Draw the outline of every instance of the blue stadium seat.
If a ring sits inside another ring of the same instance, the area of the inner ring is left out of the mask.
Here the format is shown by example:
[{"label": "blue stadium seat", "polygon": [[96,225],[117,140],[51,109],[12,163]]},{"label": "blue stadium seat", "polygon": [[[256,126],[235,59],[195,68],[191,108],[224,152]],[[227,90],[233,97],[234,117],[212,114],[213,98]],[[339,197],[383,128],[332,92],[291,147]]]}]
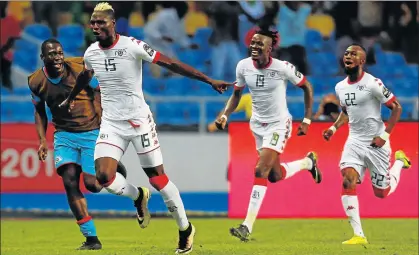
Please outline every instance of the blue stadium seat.
[{"label": "blue stadium seat", "polygon": [[144,40],[144,31],[143,27],[129,27],[128,31],[128,35],[135,38],[139,40]]},{"label": "blue stadium seat", "polygon": [[402,70],[402,75],[407,78],[410,78],[418,80],[418,77],[419,69],[417,64],[410,64],[408,65],[403,67]]},{"label": "blue stadium seat", "polygon": [[310,65],[310,69],[311,75],[324,76],[331,76],[337,74],[339,70],[338,62],[336,57],[333,53],[329,52],[320,52],[318,53],[314,53],[308,54],[308,58]]},{"label": "blue stadium seat", "polygon": [[62,44],[64,39],[66,41],[68,49],[77,49],[83,46],[84,44],[85,35],[84,28],[80,25],[72,24],[74,25],[65,25],[58,27],[58,34],[57,38]]},{"label": "blue stadium seat", "polygon": [[305,36],[305,47],[307,50],[308,51],[320,51],[323,47],[323,40],[322,36],[320,32],[316,30],[308,29]]},{"label": "blue stadium seat", "polygon": [[28,53],[29,54],[33,54],[38,56],[36,57],[39,57],[40,47],[30,41],[23,39],[19,39],[15,41],[14,48],[15,51],[24,51]]},{"label": "blue stadium seat", "polygon": [[188,95],[193,96],[219,96],[218,92],[217,92],[209,85],[205,83],[197,81],[191,81],[190,85],[190,89],[187,91]]},{"label": "blue stadium seat", "polygon": [[384,52],[381,54],[376,54],[376,58],[377,64],[382,65],[398,66],[402,66],[406,65],[406,62],[404,57],[401,53],[393,52]]},{"label": "blue stadium seat", "polygon": [[293,118],[293,120],[302,120],[304,117],[304,102],[288,102],[288,109]]},{"label": "blue stadium seat", "polygon": [[34,112],[34,107],[31,101],[12,102],[8,101],[1,101],[1,121],[4,122],[33,122]]},{"label": "blue stadium seat", "polygon": [[391,86],[387,85],[387,87],[391,88],[396,95],[397,96],[402,97],[417,97],[418,95],[418,81],[415,79],[394,79],[390,81]]},{"label": "blue stadium seat", "polygon": [[68,54],[74,55],[75,54],[81,54],[77,52],[81,52],[80,50],[84,42],[84,39],[83,41],[73,40],[72,38],[64,37],[58,37],[57,39],[59,40],[62,46],[64,51]]},{"label": "blue stadium seat", "polygon": [[116,32],[122,35],[123,35],[127,36],[129,32],[129,22],[126,18],[122,17],[121,17],[117,19],[116,24]]},{"label": "blue stadium seat", "polygon": [[246,113],[242,111],[238,112],[235,112],[231,114],[229,119],[230,123],[232,121],[248,121],[246,117]]},{"label": "blue stadium seat", "polygon": [[26,85],[27,86],[17,87],[13,89],[13,93],[14,95],[25,96],[30,96],[31,94],[31,92],[28,86]]},{"label": "blue stadium seat", "polygon": [[211,27],[210,29],[209,27],[207,28],[199,28],[197,29],[193,38],[192,41],[197,44],[202,48],[205,49],[210,48],[209,45],[209,39],[213,31]]},{"label": "blue stadium seat", "polygon": [[206,122],[209,123],[214,121],[218,115],[221,110],[225,107],[225,103],[223,102],[210,102],[206,103]]},{"label": "blue stadium seat", "polygon": [[16,65],[17,65],[29,72],[34,72],[37,68],[38,56],[37,55],[24,50],[18,50],[14,52],[13,64]]},{"label": "blue stadium seat", "polygon": [[189,83],[192,81],[189,78],[185,77],[171,77],[166,79],[162,80],[162,84],[164,84],[164,88],[161,92],[160,94],[162,95],[171,96],[181,96],[187,94],[187,92],[190,87]]},{"label": "blue stadium seat", "polygon": [[33,25],[29,25],[24,28],[24,32],[29,35],[34,37],[42,41],[43,41],[47,39],[52,38],[52,32],[50,28],[46,25],[42,24],[31,24]]},{"label": "blue stadium seat", "polygon": [[151,76],[143,76],[143,80],[142,87],[144,92],[149,93],[155,95],[160,95],[165,88],[165,87],[163,79],[157,79]]},{"label": "blue stadium seat", "polygon": [[157,106],[156,115],[157,123],[160,124],[185,125],[191,125],[199,123],[199,103],[183,102],[168,102],[166,103],[158,103]]}]

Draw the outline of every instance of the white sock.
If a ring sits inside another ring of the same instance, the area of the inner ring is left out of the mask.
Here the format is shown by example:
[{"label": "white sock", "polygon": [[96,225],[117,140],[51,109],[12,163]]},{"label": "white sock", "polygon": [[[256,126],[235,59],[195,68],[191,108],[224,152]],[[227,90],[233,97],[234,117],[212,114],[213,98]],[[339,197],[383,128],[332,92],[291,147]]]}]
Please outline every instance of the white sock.
[{"label": "white sock", "polygon": [[389,195],[395,191],[400,180],[401,171],[404,164],[405,163],[399,160],[396,160],[390,170],[390,190],[388,194]]},{"label": "white sock", "polygon": [[117,172],[114,181],[108,186],[104,188],[109,192],[113,194],[125,196],[131,198],[132,200],[136,200],[139,196],[139,192],[138,188],[131,184],[127,182],[127,181],[121,174]]},{"label": "white sock", "polygon": [[258,185],[254,185],[252,191],[246,217],[243,223],[243,225],[247,226],[250,233],[252,232],[252,228],[255,221],[257,217],[258,213],[263,201],[267,188],[267,186]]},{"label": "white sock", "polygon": [[343,207],[351,225],[353,229],[355,235],[362,236],[360,237],[365,237],[364,233],[363,233],[359,212],[359,206],[358,199],[356,195],[342,195],[341,199],[342,201]]},{"label": "white sock", "polygon": [[169,181],[164,188],[160,190],[160,194],[161,194],[166,205],[176,222],[180,230],[185,230],[189,227],[189,223],[184,207],[183,202],[180,196],[178,188],[169,180]]},{"label": "white sock", "polygon": [[281,165],[284,167],[286,171],[286,175],[284,179],[287,179],[291,177],[301,170],[305,170],[310,169],[313,167],[312,162],[313,164],[312,160],[306,157],[303,159],[287,163],[282,163]]}]

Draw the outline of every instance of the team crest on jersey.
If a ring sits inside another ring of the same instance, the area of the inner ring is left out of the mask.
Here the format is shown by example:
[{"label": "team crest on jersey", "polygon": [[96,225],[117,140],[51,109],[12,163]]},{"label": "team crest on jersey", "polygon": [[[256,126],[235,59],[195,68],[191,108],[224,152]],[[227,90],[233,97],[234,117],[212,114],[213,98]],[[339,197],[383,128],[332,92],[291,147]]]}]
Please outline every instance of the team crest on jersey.
[{"label": "team crest on jersey", "polygon": [[268,77],[272,78],[279,77],[279,72],[275,71],[270,71],[272,72],[268,72],[267,75]]},{"label": "team crest on jersey", "polygon": [[62,162],[62,157],[58,156],[55,158],[55,163],[58,164],[61,160]]},{"label": "team crest on jersey", "polygon": [[148,44],[144,43],[143,47],[146,52],[147,52],[150,57],[152,57],[154,53],[154,51]]},{"label": "team crest on jersey", "polygon": [[392,94],[390,90],[389,90],[384,86],[383,85],[382,92],[385,98],[389,98],[391,95]]},{"label": "team crest on jersey", "polygon": [[357,89],[360,91],[364,90],[365,86],[363,85],[359,85],[358,84]]}]

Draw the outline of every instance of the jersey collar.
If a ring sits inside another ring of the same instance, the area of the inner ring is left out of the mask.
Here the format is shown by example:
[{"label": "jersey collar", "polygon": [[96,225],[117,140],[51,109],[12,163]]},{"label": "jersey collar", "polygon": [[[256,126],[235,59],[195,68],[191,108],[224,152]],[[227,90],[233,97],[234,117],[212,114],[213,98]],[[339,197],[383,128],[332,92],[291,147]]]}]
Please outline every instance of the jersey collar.
[{"label": "jersey collar", "polygon": [[266,69],[271,65],[273,61],[272,62],[272,57],[269,57],[269,61],[265,67],[259,68],[257,66],[257,65],[256,61],[252,60],[253,64],[256,69]]},{"label": "jersey collar", "polygon": [[116,34],[116,38],[112,45],[106,48],[100,46],[100,43],[98,43],[99,48],[103,50],[107,50],[111,49],[118,43],[120,36],[119,34]]}]

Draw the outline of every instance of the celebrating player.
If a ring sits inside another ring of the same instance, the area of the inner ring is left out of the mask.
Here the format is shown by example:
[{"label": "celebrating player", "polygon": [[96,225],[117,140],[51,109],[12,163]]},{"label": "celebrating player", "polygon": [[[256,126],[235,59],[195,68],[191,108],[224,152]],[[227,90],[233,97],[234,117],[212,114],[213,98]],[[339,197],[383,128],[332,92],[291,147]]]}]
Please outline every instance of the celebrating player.
[{"label": "celebrating player", "polygon": [[[28,84],[31,91],[33,102],[35,106],[35,118],[36,128],[40,141],[38,154],[41,161],[46,159],[48,151],[46,136],[48,121],[45,106],[45,102],[52,112],[52,120],[56,130],[54,134],[54,143],[55,165],[58,173],[62,178],[68,200],[69,205],[86,240],[79,249],[86,250],[92,250],[101,249],[102,245],[97,237],[94,223],[92,217],[88,214],[86,201],[79,187],[80,175],[82,171],[85,187],[90,191],[97,194],[103,187],[96,181],[94,163],[94,146],[99,133],[100,119],[101,114],[100,95],[97,89],[98,85],[97,79],[92,79],[89,86],[84,89],[73,101],[71,112],[59,108],[59,104],[70,92],[75,85],[77,76],[83,69],[83,58],[70,58],[64,59],[64,54],[60,42],[54,39],[47,39],[41,46],[41,58],[45,66],[36,71],[28,77]],[[118,171],[126,178],[126,171],[122,164],[118,164]]]},{"label": "celebrating player", "polygon": [[[357,183],[362,183],[367,167],[369,169],[375,197],[384,198],[394,192],[400,180],[401,168],[410,168],[411,164],[404,152],[400,150],[395,153],[395,161],[390,170],[391,148],[389,138],[391,133],[401,114],[402,108],[396,98],[385,86],[382,81],[367,73],[363,69],[366,59],[366,50],[358,44],[351,44],[344,53],[343,61],[347,78],[336,85],[335,90],[343,110],[333,125],[323,133],[324,138],[328,141],[340,126],[349,122],[349,135],[345,144],[340,163],[340,168],[343,176],[342,203],[346,214],[354,231],[354,236],[342,244],[368,244],[361,225],[356,187]],[[381,104],[385,104],[392,112],[386,128],[381,118]]]},{"label": "celebrating player", "polygon": [[68,105],[84,86],[88,84],[94,73],[100,82],[101,88],[103,114],[99,138],[96,143],[95,154],[95,162],[98,181],[112,193],[129,197],[135,201],[138,221],[141,227],[146,227],[149,223],[150,217],[147,206],[150,195],[149,189],[143,188],[137,188],[128,182],[119,174],[115,172],[117,163],[124,153],[131,141],[136,150],[142,166],[152,186],[159,191],[170,212],[175,219],[179,228],[179,240],[176,253],[186,254],[192,251],[195,228],[188,220],[181,197],[177,188],[169,179],[164,171],[162,155],[152,114],[144,99],[142,88],[142,60],[155,63],[172,71],[204,82],[210,85],[219,93],[224,92],[231,83],[213,80],[191,67],[170,58],[154,50],[146,43],[137,39],[116,34],[114,10],[108,3],[98,3],[95,8],[90,21],[94,33],[98,41],[90,46],[84,54],[85,68],[78,77],[78,83],[69,96],[62,104],[63,107]]},{"label": "celebrating player", "polygon": [[251,57],[241,60],[238,64],[236,70],[237,81],[235,89],[224,110],[215,122],[219,129],[224,129],[229,116],[236,108],[239,103],[245,83],[249,86],[252,99],[252,116],[250,120],[250,126],[254,136],[259,157],[255,170],[255,177],[246,218],[243,223],[236,228],[229,229],[231,234],[243,241],[248,241],[255,221],[267,189],[267,182],[277,182],[291,177],[302,170],[308,170],[317,184],[321,182],[321,173],[317,166],[317,155],[313,152],[309,152],[305,158],[289,163],[280,163],[279,155],[283,153],[287,140],[291,137],[292,117],[287,109],[286,96],[286,85],[288,80],[304,90],[305,117],[298,129],[297,136],[306,135],[311,121],[312,112],[313,94],[312,86],[306,79],[292,64],[272,58],[270,54],[278,39],[277,32],[266,30],[259,30],[252,38],[250,45]]}]

